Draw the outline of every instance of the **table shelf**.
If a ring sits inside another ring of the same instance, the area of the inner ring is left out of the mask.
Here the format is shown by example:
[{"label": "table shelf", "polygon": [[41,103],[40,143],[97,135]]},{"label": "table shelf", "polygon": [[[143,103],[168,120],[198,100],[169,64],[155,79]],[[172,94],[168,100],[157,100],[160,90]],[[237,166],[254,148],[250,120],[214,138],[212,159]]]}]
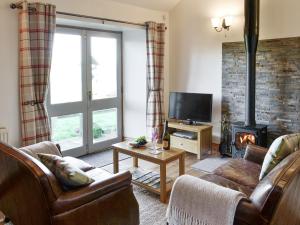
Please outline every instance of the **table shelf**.
[{"label": "table shelf", "polygon": [[[146,189],[157,194],[160,194],[160,174],[154,171],[142,169],[142,168],[133,167],[128,170],[132,173],[133,179],[132,177],[132,182],[136,185]],[[170,192],[172,188],[174,181],[172,178],[167,177],[166,186],[167,192]],[[140,175],[135,175],[138,173]]]}]

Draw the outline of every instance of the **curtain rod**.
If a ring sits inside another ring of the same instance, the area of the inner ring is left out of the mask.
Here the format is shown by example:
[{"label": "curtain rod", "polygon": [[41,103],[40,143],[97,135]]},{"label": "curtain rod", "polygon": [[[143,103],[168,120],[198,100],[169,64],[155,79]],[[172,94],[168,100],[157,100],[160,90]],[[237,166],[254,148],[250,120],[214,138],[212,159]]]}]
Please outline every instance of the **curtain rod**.
[{"label": "curtain rod", "polygon": [[[91,19],[100,20],[103,22],[105,21],[119,23],[127,24],[131,25],[140,26],[146,27],[146,24],[141,23],[137,23],[126,21],[112,19],[104,18],[99,17],[89,16],[78,14],[63,12],[57,11],[56,13],[60,15],[72,16],[76,17],[85,18]],[[22,9],[22,0],[21,2],[13,3],[10,4],[10,8],[13,9]],[[34,8],[28,8],[34,10],[36,9]],[[165,27],[165,30],[167,30],[167,27]]]}]

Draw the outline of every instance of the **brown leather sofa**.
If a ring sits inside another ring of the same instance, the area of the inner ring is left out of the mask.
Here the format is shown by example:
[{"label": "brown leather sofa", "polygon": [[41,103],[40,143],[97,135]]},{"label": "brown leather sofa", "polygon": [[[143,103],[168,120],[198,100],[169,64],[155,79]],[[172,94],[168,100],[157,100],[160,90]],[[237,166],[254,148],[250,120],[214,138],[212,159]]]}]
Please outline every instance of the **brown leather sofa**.
[{"label": "brown leather sofa", "polygon": [[263,225],[267,224],[286,225],[300,225],[299,217],[300,197],[300,151],[296,151],[284,159],[265,177],[259,182],[259,176],[264,158],[268,149],[253,145],[248,145],[244,159],[232,159],[224,165],[216,169],[213,174],[208,174],[200,177],[200,178],[214,183],[229,188],[245,193],[248,198],[240,201],[235,214],[234,225]]},{"label": "brown leather sofa", "polygon": [[85,187],[68,191],[64,191],[53,174],[38,160],[13,147],[0,143],[0,209],[6,216],[10,218],[14,225],[139,225],[139,208],[131,186],[131,174],[127,172],[120,173],[113,175],[99,168],[95,168],[90,171],[95,182]]}]

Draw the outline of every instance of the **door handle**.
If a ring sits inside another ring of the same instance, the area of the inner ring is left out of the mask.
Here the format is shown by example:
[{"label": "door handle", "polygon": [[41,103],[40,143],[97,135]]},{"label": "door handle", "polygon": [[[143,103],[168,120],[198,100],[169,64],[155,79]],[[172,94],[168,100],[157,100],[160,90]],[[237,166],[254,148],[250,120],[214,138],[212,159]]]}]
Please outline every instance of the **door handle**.
[{"label": "door handle", "polygon": [[92,91],[88,91],[88,100],[91,101],[92,101]]}]

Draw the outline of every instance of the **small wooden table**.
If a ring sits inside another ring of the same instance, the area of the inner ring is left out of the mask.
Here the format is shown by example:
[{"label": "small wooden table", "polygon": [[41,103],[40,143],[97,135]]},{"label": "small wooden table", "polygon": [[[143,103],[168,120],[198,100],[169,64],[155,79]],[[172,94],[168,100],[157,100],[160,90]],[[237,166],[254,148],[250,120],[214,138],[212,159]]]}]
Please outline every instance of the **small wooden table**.
[{"label": "small wooden table", "polygon": [[[160,198],[161,202],[166,203],[167,199],[167,195],[171,190],[172,184],[167,185],[167,179],[166,172],[167,174],[166,168],[167,164],[176,160],[179,160],[179,175],[183,175],[185,172],[185,151],[173,148],[169,150],[163,151],[160,154],[156,155],[150,153],[150,149],[148,148],[143,149],[139,148],[134,148],[129,146],[128,142],[122,142],[113,145],[113,155],[114,173],[119,173],[119,152],[133,157],[133,166],[137,168],[138,166],[138,159],[140,159],[160,165],[160,188],[156,189],[143,183],[133,180],[133,183],[155,193],[160,194]],[[147,146],[148,147],[151,145]]]}]

